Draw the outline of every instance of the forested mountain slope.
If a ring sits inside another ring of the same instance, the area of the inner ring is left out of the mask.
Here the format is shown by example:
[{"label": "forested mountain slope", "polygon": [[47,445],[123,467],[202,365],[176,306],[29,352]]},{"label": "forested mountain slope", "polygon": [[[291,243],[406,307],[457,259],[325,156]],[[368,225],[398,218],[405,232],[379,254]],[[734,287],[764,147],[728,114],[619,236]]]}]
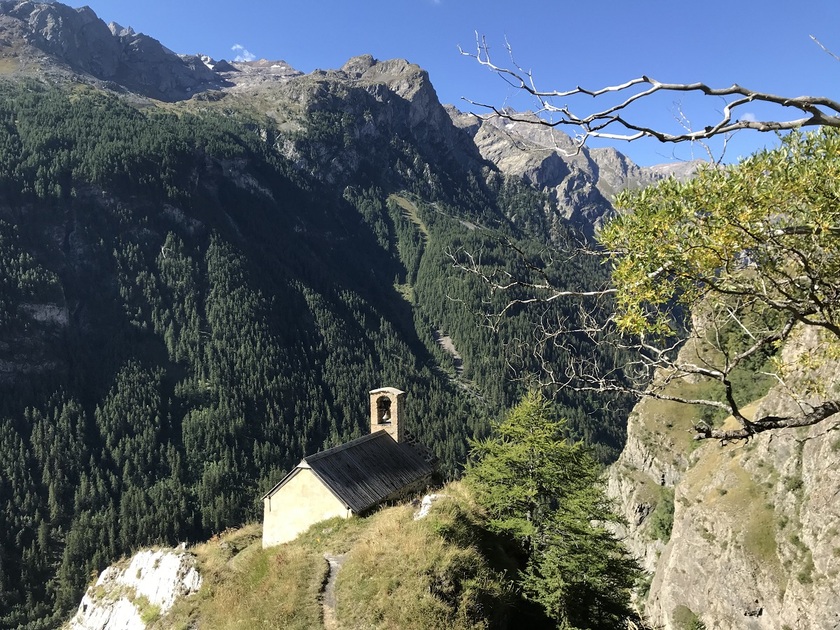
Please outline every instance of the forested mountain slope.
[{"label": "forested mountain slope", "polygon": [[[192,66],[147,38],[113,26],[110,31],[85,9],[79,26],[67,6],[3,1],[0,12],[7,39],[0,52],[6,77],[0,84],[0,600],[0,627],[53,627],[76,603],[91,574],[138,545],[198,539],[256,516],[259,496],[304,455],[362,434],[367,390],[385,384],[408,391],[408,427],[440,457],[445,475],[454,475],[465,458],[467,436],[484,433],[490,419],[515,400],[522,384],[509,378],[535,367],[513,349],[535,329],[535,314],[514,313],[490,331],[482,314],[502,306],[479,280],[452,267],[451,253],[466,250],[520,274],[526,271],[503,244],[509,238],[527,255],[539,258],[548,246],[564,249],[582,237],[568,223],[547,218],[548,197],[516,177],[508,177],[482,158],[470,135],[452,124],[424,71],[404,61],[351,60],[343,69],[302,76],[282,64]],[[624,436],[622,404],[597,406],[581,397],[559,399],[575,433],[593,442],[603,460],[615,458]],[[605,272],[593,260],[550,267],[560,285],[584,287]],[[61,44],[63,20],[99,38]],[[145,93],[149,76],[169,77],[172,93]],[[441,337],[450,338],[460,363],[438,344]],[[578,349],[594,356],[600,351],[581,338]]]}]

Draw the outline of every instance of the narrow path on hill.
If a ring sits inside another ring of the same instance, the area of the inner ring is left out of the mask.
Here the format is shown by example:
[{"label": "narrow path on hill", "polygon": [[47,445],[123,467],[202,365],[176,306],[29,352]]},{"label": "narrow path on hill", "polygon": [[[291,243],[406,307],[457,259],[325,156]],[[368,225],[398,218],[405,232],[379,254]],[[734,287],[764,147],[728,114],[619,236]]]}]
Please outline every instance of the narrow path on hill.
[{"label": "narrow path on hill", "polygon": [[336,602],[335,587],[337,575],[347,554],[333,555],[325,552],[324,557],[329,566],[329,571],[326,583],[324,587],[322,600],[323,614],[323,622],[325,630],[334,630],[338,628],[336,613]]}]

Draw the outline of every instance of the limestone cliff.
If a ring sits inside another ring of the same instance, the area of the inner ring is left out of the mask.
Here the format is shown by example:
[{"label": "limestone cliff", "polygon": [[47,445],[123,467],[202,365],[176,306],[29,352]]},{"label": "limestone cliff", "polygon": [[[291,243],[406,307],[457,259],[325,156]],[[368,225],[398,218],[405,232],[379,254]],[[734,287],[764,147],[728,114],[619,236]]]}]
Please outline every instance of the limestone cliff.
[{"label": "limestone cliff", "polygon": [[[472,137],[482,157],[491,162],[503,173],[521,178],[538,188],[549,193],[552,207],[548,212],[553,221],[568,220],[584,228],[598,227],[613,215],[612,198],[620,190],[644,187],[667,177],[686,178],[695,171],[700,162],[669,164],[667,168],[638,166],[613,148],[578,148],[572,138],[558,129],[528,122],[512,121],[496,115],[481,117],[461,113],[451,107],[449,113],[456,125],[467,131]],[[529,119],[528,114],[516,114],[517,118]]]},{"label": "limestone cliff", "polygon": [[[609,474],[609,489],[628,521],[626,541],[653,576],[644,605],[654,627],[677,630],[696,627],[764,630],[840,628],[840,430],[836,417],[811,428],[764,433],[746,443],[692,442],[691,429],[696,412],[673,403],[645,400],[637,406],[629,421],[627,446]],[[817,383],[836,384],[840,363],[825,360],[816,368],[802,369],[793,378],[794,385],[808,392]],[[783,360],[795,364],[798,357],[813,356],[820,340],[810,331],[800,335],[783,349]],[[779,386],[757,403],[756,408],[778,408],[792,403]]]},{"label": "limestone cliff", "polygon": [[143,630],[148,624],[167,612],[177,600],[199,591],[202,579],[197,570],[195,555],[181,550],[160,549],[138,551],[125,566],[112,565],[102,572],[94,585],[88,588],[75,615],[66,626],[66,630]]}]

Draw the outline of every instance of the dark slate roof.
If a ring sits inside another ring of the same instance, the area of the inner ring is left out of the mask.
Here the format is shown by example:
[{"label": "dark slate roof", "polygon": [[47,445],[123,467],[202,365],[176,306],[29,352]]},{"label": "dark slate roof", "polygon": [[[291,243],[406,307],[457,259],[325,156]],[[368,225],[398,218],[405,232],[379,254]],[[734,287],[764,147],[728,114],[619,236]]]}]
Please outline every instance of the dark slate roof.
[{"label": "dark slate roof", "polygon": [[303,462],[323,481],[334,494],[356,513],[363,512],[400,492],[403,488],[432,474],[435,466],[430,463],[410,444],[396,442],[386,431],[378,431],[304,458]]}]

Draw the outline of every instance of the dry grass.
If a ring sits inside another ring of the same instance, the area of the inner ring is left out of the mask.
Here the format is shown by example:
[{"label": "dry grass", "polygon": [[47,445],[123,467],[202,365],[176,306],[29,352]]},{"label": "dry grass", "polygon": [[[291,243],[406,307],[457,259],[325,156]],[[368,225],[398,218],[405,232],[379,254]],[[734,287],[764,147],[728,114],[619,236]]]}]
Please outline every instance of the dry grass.
[{"label": "dry grass", "polygon": [[414,522],[412,506],[406,505],[383,509],[367,518],[333,519],[318,524],[292,542],[266,550],[261,549],[261,526],[251,525],[226,533],[194,548],[204,582],[198,593],[179,602],[154,628],[186,628],[243,629],[260,627],[302,629],[323,628],[321,594],[329,569],[323,554],[347,554],[336,583],[337,619],[340,628],[451,629],[487,627],[508,613],[511,597],[504,584],[502,571],[490,569],[488,555],[480,550],[482,533],[473,520],[475,507],[457,483],[442,490],[450,496],[436,504],[428,518]]},{"label": "dry grass", "polygon": [[327,568],[325,560],[316,552],[300,546],[286,545],[266,550],[261,549],[261,526],[249,525],[241,529],[225,533],[194,549],[204,581],[198,594],[180,601],[167,616],[159,621],[155,628],[188,628],[194,626],[221,630],[263,627],[279,627],[302,630],[319,627],[321,611],[318,596]]},{"label": "dry grass", "polygon": [[0,57],[0,74],[7,75],[16,73],[20,68],[20,64],[18,60],[14,58],[4,57]]},{"label": "dry grass", "polygon": [[338,619],[343,628],[393,628],[402,630],[434,628],[487,628],[495,606],[504,603],[508,595],[499,574],[491,569],[485,556],[474,546],[462,546],[440,535],[441,530],[451,534],[468,523],[457,524],[453,520],[464,517],[466,513],[448,498],[424,521],[412,521],[412,508],[406,506],[385,511],[373,517],[365,534],[348,554],[337,581]]},{"label": "dry grass", "polygon": [[293,546],[282,546],[275,549],[258,551],[250,556],[236,572],[235,580],[227,580],[212,589],[212,595],[202,608],[201,625],[208,628],[222,629],[265,627],[268,620],[274,627],[307,629],[319,626],[321,613],[318,597],[327,569],[326,561],[316,553]]},{"label": "dry grass", "polygon": [[[658,439],[664,438],[672,443],[674,451],[685,454],[689,453],[696,445],[692,438],[696,432],[693,428],[703,417],[704,407],[697,405],[690,405],[672,401],[648,398],[643,400],[637,407],[644,420],[644,427],[650,434]],[[687,398],[705,398],[709,396],[713,388],[713,384],[706,382],[691,383],[685,382],[675,382],[668,387],[665,393],[669,395],[681,396]]]}]

